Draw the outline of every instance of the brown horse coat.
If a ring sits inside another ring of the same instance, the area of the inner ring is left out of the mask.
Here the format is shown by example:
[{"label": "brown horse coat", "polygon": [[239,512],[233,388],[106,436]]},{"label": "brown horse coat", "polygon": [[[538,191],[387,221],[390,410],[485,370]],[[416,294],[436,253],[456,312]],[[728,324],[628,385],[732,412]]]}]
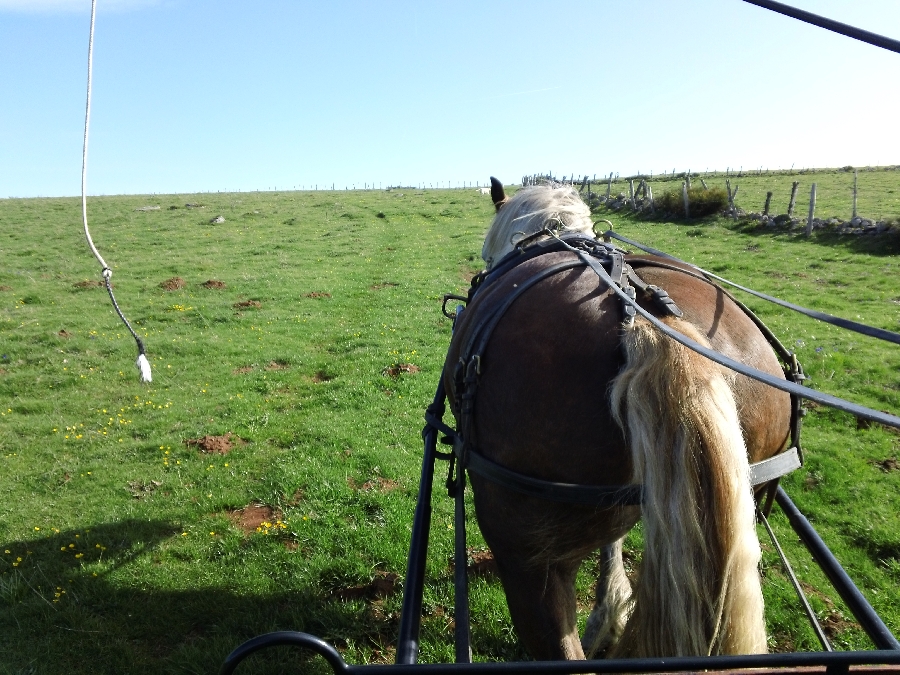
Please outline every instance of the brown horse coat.
[{"label": "brown horse coat", "polygon": [[[623,315],[620,301],[589,268],[581,267],[558,273],[536,284],[514,302],[497,326],[481,356],[481,370],[474,407],[474,426],[468,439],[483,456],[521,474],[552,481],[592,485],[625,485],[632,482],[632,458],[622,430],[612,417],[608,390],[625,363],[621,341]],[[584,658],[577,636],[574,578],[581,561],[595,549],[613,546],[640,518],[640,507],[596,508],[557,503],[525,496],[470,473],[479,525],[495,556],[516,629],[531,654],[538,659]],[[684,313],[683,320],[693,325],[715,350],[762,371],[781,376],[783,372],[772,350],[756,326],[719,287],[689,274],[653,265],[654,256],[635,257],[632,264],[643,281],[665,289]],[[790,408],[788,395],[730,370],[724,376],[732,391],[750,462],[765,459],[785,449],[788,438]],[[514,268],[477,294],[457,323],[445,367],[445,384],[454,416],[460,417],[460,394],[453,374],[472,327],[520,284],[544,267],[576,256],[564,251],[541,255]],[[640,302],[647,310],[657,313],[645,300]]]}]

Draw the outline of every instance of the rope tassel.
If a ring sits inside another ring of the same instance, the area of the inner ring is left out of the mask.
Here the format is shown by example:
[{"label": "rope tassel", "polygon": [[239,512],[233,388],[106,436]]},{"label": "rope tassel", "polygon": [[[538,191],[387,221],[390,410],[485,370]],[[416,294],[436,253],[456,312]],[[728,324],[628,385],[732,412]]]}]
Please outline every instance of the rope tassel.
[{"label": "rope tassel", "polygon": [[146,356],[146,352],[143,342],[132,327],[121,310],[113,294],[111,281],[112,271],[95,246],[89,232],[87,215],[86,184],[87,158],[92,80],[92,66],[96,0],[92,0],[89,46],[86,106],[82,169],[81,180],[82,216],[85,237],[92,252],[102,267],[102,275],[106,289],[116,312],[135,340],[138,348],[138,355],[136,363],[142,382],[152,382],[152,376],[150,363]]}]

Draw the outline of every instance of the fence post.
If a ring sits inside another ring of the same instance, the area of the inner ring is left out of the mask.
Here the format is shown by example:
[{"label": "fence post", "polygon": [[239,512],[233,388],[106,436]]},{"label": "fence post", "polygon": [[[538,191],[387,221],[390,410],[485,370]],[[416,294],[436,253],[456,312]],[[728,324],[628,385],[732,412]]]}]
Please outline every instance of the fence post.
[{"label": "fence post", "polygon": [[579,189],[579,193],[583,192],[584,189],[586,185],[587,187],[588,181],[588,177],[585,175],[583,179],[582,183]]},{"label": "fence post", "polygon": [[685,213],[685,218],[688,219],[690,218],[689,211],[689,201],[687,183],[688,182],[684,181],[682,186],[683,190],[683,197]]},{"label": "fence post", "polygon": [[813,222],[816,199],[816,183],[812,183],[810,195],[810,200],[808,217],[805,235],[808,236],[811,234],[813,226]]},{"label": "fence post", "polygon": [[654,202],[653,199],[652,186],[647,186],[648,193],[647,194],[649,201],[651,214],[655,214]]},{"label": "fence post", "polygon": [[772,191],[768,191],[766,197],[763,215],[768,217],[769,213],[770,204],[773,193]]},{"label": "fence post", "polygon": [[795,205],[796,197],[799,185],[799,181],[792,181],[792,188],[790,200],[787,213],[788,217],[792,217],[793,215]]},{"label": "fence post", "polygon": [[607,201],[608,201],[610,197],[611,187],[612,177],[613,179],[613,174],[612,171],[609,175],[607,188],[606,197]]},{"label": "fence post", "polygon": [[700,179],[702,185],[703,185],[704,190],[708,190],[709,189],[708,186],[703,178]]},{"label": "fence post", "polygon": [[858,215],[857,212],[857,197],[858,193],[857,189],[858,185],[858,170],[854,169],[853,199],[852,219],[856,219]]},{"label": "fence post", "polygon": [[630,179],[629,183],[630,187],[629,191],[632,210],[636,210],[635,195],[634,184],[634,180]]},{"label": "fence post", "polygon": [[686,185],[688,190],[692,189],[691,188],[691,172],[689,169],[686,176]]}]

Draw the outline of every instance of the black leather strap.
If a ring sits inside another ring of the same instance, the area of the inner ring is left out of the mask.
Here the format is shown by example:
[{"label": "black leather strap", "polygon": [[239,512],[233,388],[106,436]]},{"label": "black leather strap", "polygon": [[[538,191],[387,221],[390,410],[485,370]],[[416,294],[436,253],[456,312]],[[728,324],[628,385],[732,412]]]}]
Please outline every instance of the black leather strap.
[{"label": "black leather strap", "polygon": [[803,307],[748,288],[678,259],[673,256],[634,241],[609,230],[601,235],[605,238],[611,237],[649,253],[688,265],[708,277],[732,286],[757,297],[821,321],[865,335],[897,344],[900,344],[900,334],[890,331],[870,326]]}]

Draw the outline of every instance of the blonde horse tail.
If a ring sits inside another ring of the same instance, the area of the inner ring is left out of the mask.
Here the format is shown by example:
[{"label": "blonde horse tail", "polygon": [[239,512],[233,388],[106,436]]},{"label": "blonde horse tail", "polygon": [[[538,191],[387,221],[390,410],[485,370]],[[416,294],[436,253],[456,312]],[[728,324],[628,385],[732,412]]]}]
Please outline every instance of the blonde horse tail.
[{"label": "blonde horse tail", "polygon": [[[642,511],[644,550],[632,611],[614,656],[644,657],[765,653],[766,639],[758,565],[760,550],[755,528],[754,502],[749,480],[749,466],[735,402],[722,367],[662,334],[646,321],[638,320],[622,336],[627,364],[614,382],[610,393],[613,412],[630,443],[634,469],[634,482],[644,486]],[[708,341],[689,322],[670,318],[667,323],[692,340],[708,346]]]}]

